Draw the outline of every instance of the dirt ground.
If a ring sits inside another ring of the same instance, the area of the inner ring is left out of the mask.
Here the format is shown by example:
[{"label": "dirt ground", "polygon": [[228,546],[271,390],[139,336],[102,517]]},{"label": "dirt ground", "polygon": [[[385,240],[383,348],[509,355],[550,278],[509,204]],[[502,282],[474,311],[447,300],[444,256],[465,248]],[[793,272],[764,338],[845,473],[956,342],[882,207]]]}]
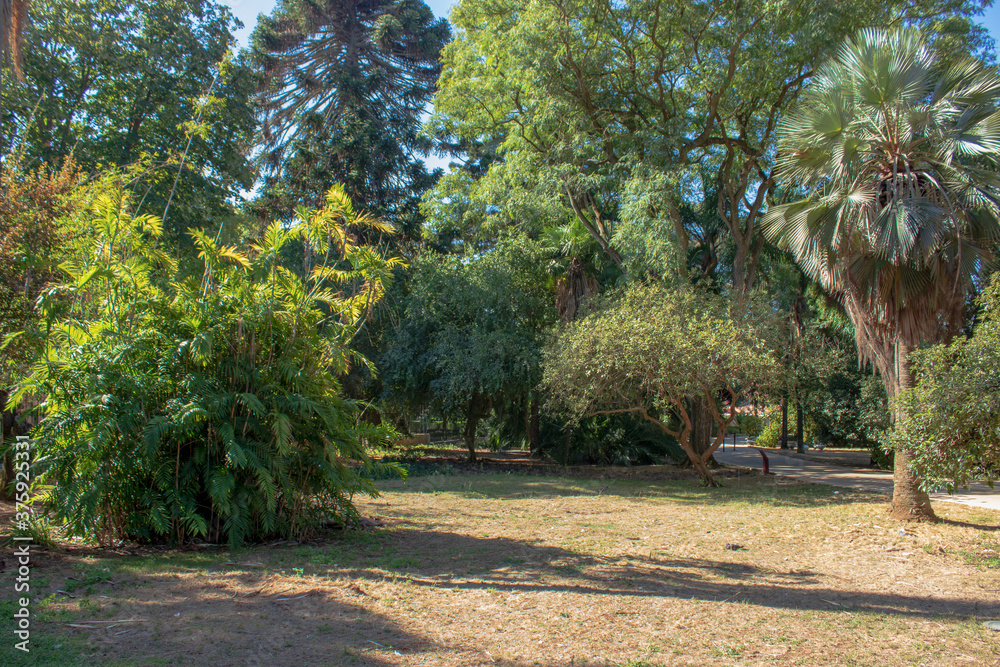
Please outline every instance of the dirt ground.
[{"label": "dirt ground", "polygon": [[[314,543],[284,543],[233,552],[212,548],[184,551],[134,549],[111,553],[69,543],[34,553],[32,576],[35,614],[30,659],[0,646],[0,665],[298,665],[447,666],[610,665],[636,667],[659,665],[1000,665],[1000,633],[985,629],[983,621],[1000,617],[1000,513],[950,504],[936,506],[944,522],[902,526],[887,518],[885,496],[732,473],[722,489],[703,489],[677,472],[660,476],[552,477],[485,470],[382,483],[383,497],[359,501],[369,527],[333,533]],[[14,590],[8,561],[4,587]]]}]

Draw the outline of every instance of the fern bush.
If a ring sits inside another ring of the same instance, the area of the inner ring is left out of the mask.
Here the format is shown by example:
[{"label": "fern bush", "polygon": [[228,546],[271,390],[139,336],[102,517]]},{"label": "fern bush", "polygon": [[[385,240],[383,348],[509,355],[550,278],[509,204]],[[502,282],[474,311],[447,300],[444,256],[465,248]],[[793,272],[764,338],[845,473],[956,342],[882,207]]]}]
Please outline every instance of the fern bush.
[{"label": "fern bush", "polygon": [[[367,445],[390,439],[389,430],[359,421],[359,404],[343,397],[338,380],[351,363],[367,363],[350,352],[349,340],[382,294],[399,260],[381,258],[372,248],[353,245],[351,229],[363,228],[389,234],[386,225],[355,213],[342,189],[334,188],[321,211],[301,210],[294,226],[271,225],[245,255],[197,231],[191,232],[205,267],[200,278],[179,280],[172,259],[158,248],[159,220],[129,215],[128,197],[120,192],[100,197],[79,232],[80,244],[64,267],[68,278],[42,298],[51,331],[45,357],[21,391],[45,396],[44,417],[35,434],[51,510],[71,534],[110,544],[125,540],[184,542],[199,539],[236,545],[268,538],[301,536],[325,521],[356,521],[353,494],[376,495]],[[283,266],[283,250],[291,242],[303,243],[307,255],[305,280]]]}]

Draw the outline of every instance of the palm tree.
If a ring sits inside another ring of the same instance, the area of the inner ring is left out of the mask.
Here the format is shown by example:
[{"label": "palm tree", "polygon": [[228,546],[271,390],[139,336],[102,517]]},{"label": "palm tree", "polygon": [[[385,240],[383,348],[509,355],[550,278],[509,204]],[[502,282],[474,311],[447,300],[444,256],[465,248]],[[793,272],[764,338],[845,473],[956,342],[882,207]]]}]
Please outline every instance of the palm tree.
[{"label": "palm tree", "polygon": [[[993,261],[993,250],[1000,239],[1000,182],[997,171],[1000,142],[1000,76],[974,59],[945,64],[915,31],[868,29],[842,44],[834,59],[821,68],[797,108],[784,120],[779,145],[779,166],[789,188],[802,188],[804,199],[772,208],[765,218],[765,234],[792,252],[799,264],[843,304],[854,325],[859,353],[878,368],[890,398],[913,385],[914,379],[907,360],[908,353],[920,344],[946,339],[960,322],[968,294],[980,273]],[[934,518],[928,497],[908,465],[909,453],[900,449],[895,456],[892,514],[898,518]],[[897,408],[895,419],[907,417]]]}]

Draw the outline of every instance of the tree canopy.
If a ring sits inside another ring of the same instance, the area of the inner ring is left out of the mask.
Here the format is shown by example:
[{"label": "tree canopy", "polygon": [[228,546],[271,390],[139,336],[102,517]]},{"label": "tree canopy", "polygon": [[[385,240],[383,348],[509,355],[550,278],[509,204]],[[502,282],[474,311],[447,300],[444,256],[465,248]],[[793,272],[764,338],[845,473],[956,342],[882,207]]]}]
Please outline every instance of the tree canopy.
[{"label": "tree canopy", "polygon": [[[30,21],[25,34],[24,83],[5,87],[0,152],[9,156],[15,149],[28,158],[57,166],[70,154],[86,172],[149,160],[140,203],[144,212],[167,214],[167,233],[176,240],[187,227],[232,216],[231,199],[252,185],[254,175],[248,158],[254,130],[252,99],[254,76],[242,59],[226,56],[235,44],[232,30],[236,22],[228,8],[209,0],[182,0],[178,2],[45,0],[30,3]],[[173,191],[174,196],[168,213],[166,203]]]},{"label": "tree canopy", "polygon": [[431,405],[466,421],[465,437],[471,460],[475,457],[476,423],[495,409],[528,396],[541,378],[541,354],[546,328],[555,321],[555,303],[547,287],[542,253],[537,244],[515,236],[480,254],[464,256],[423,255],[414,260],[404,318],[382,361],[383,377],[388,398],[402,398],[417,406]]},{"label": "tree canopy", "polygon": [[[444,52],[440,91],[435,97],[434,129],[445,135],[497,146],[500,157],[483,177],[466,183],[467,199],[482,209],[495,205],[508,224],[529,225],[576,217],[611,259],[628,272],[629,248],[622,242],[653,227],[670,248],[662,274],[686,279],[697,242],[719,237],[698,238],[682,217],[682,204],[695,204],[728,232],[722,260],[705,268],[720,268],[739,293],[753,286],[764,242],[759,221],[774,193],[774,151],[778,121],[818,67],[836,48],[844,36],[865,25],[941,22],[976,33],[970,19],[980,8],[972,3],[916,2],[899,5],[855,1],[839,4],[834,12],[826,2],[757,2],[742,0],[711,0],[678,6],[661,1],[500,0],[488,3],[461,2],[452,13],[459,34]],[[437,197],[455,200],[453,181]]]}]

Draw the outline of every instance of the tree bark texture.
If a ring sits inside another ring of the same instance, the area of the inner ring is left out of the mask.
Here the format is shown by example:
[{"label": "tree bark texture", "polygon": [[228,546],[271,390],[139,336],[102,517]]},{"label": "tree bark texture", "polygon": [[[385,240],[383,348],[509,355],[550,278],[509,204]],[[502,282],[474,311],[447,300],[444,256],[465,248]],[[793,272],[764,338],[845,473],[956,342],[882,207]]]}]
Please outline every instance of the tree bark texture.
[{"label": "tree bark texture", "polygon": [[540,445],[540,419],[538,397],[532,397],[529,410],[528,433],[529,448],[531,452],[536,452]]},{"label": "tree bark texture", "polygon": [[[704,397],[700,396],[691,400],[692,406],[692,422],[691,445],[693,450],[699,457],[703,457],[709,450],[712,444],[712,427],[715,421]],[[716,463],[711,456],[704,463],[710,467]]]},{"label": "tree bark texture", "polygon": [[590,295],[599,292],[600,286],[596,279],[586,274],[583,264],[578,257],[574,257],[569,264],[566,275],[557,281],[556,290],[556,306],[561,321],[568,322],[575,320],[582,304]]},{"label": "tree bark texture", "polygon": [[781,424],[780,449],[788,449],[788,399],[787,393],[782,396],[781,405]]},{"label": "tree bark texture", "polygon": [[474,394],[468,403],[466,425],[463,433],[466,446],[469,452],[468,462],[473,462],[477,459],[475,445],[476,432],[479,420],[483,417],[487,415],[492,407],[492,400],[479,394]]},{"label": "tree bark texture", "polygon": [[[894,456],[893,493],[890,513],[896,520],[938,520],[931,507],[929,495],[920,488],[920,479],[908,466],[912,455],[908,450],[897,449]],[[912,346],[907,342],[901,340],[898,344],[896,353],[897,385],[901,392],[913,388],[915,380],[908,359]],[[895,416],[897,422],[905,420],[908,416],[903,408],[897,408]]]},{"label": "tree bark texture", "polygon": [[799,454],[804,452],[803,442],[804,438],[803,415],[803,411],[801,399],[796,398],[796,450]]}]

